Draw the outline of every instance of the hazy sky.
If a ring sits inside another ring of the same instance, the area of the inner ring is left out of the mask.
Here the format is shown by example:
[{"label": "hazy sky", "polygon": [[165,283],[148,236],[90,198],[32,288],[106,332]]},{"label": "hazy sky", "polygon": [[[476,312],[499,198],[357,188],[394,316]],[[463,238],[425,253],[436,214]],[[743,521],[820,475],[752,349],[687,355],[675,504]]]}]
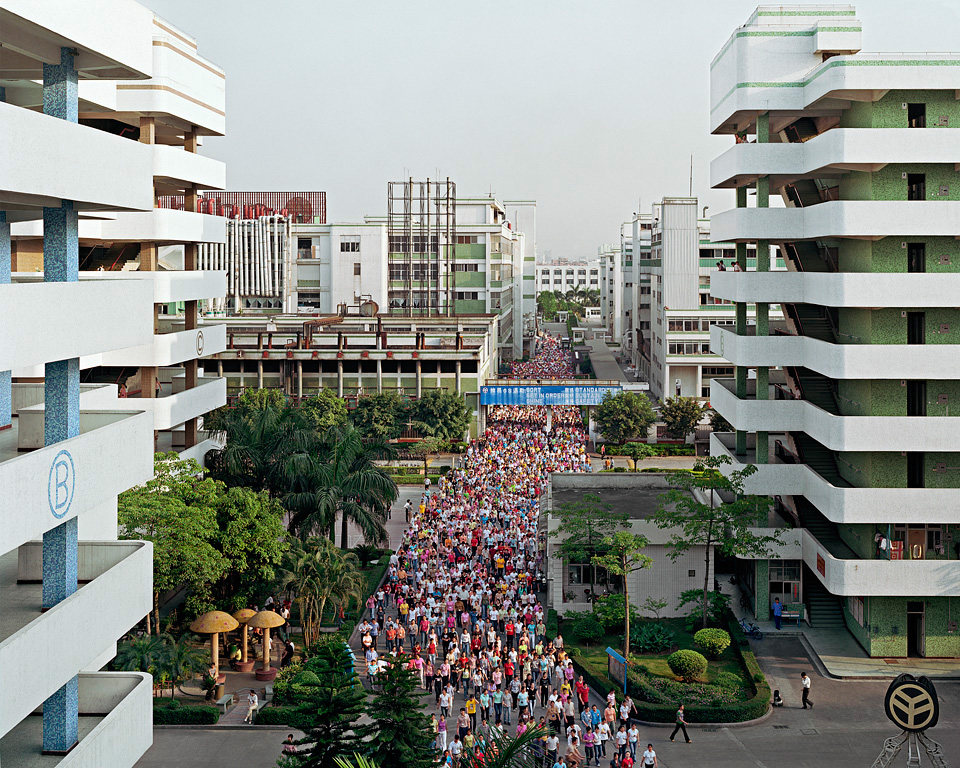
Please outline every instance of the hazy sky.
[{"label": "hazy sky", "polygon": [[[227,162],[230,190],[326,190],[329,221],[345,221],[385,212],[386,182],[407,177],[451,176],[461,196],[494,193],[498,198],[538,200],[538,250],[563,258],[590,257],[603,242],[619,242],[619,224],[664,195],[687,194],[690,156],[694,156],[694,192],[717,213],[733,204],[732,193],[707,190],[709,161],[732,140],[708,135],[709,63],[734,29],[745,21],[758,3],[747,0],[480,0],[231,0],[140,0],[199,40],[199,51],[227,72],[227,136],[206,140],[203,152]],[[863,0],[855,4],[864,26],[863,45],[867,51],[957,50],[960,4],[954,0]]]}]

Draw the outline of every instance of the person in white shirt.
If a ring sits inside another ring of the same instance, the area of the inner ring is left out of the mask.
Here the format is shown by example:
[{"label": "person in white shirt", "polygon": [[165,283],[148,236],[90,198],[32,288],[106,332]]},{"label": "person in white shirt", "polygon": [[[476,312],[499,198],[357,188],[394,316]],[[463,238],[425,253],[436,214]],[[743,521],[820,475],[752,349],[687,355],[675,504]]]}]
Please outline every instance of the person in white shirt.
[{"label": "person in white shirt", "polygon": [[639,735],[639,731],[635,723],[627,730],[628,741],[628,745],[632,759],[636,760],[636,752],[638,744]]},{"label": "person in white shirt", "polygon": [[605,746],[611,735],[609,724],[605,721],[601,721],[596,728],[598,738],[598,742],[597,742],[601,757],[606,757]]},{"label": "person in white shirt", "polygon": [[646,768],[658,768],[659,765],[657,756],[652,744],[648,744],[646,749],[642,754],[642,765]]},{"label": "person in white shirt", "polygon": [[243,722],[252,724],[259,705],[257,693],[251,688],[247,697],[248,705],[248,711]]}]

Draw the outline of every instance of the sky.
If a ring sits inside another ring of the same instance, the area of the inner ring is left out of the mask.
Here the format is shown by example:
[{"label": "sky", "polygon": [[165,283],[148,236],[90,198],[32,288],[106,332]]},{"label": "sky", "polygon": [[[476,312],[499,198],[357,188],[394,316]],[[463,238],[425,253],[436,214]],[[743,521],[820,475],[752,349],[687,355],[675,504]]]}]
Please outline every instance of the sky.
[{"label": "sky", "polygon": [[[327,191],[328,221],[357,221],[367,214],[385,214],[387,180],[450,176],[461,195],[537,200],[537,255],[563,259],[592,258],[603,243],[619,243],[619,225],[666,195],[687,195],[693,155],[693,192],[715,213],[734,206],[732,192],[709,190],[709,161],[730,145],[731,138],[709,135],[709,63],[736,27],[744,23],[758,3],[745,0],[473,0],[144,0],[140,1],[199,41],[199,53],[225,69],[227,77],[227,136],[206,138],[202,152],[226,162],[229,190]],[[960,6],[956,0],[860,0],[864,51],[956,51]]]}]

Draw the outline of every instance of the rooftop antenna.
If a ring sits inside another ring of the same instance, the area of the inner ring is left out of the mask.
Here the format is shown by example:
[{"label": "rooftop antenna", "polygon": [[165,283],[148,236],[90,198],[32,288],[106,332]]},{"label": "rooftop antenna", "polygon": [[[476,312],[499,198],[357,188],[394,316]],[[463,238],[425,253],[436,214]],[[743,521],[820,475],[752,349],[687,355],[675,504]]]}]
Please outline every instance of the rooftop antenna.
[{"label": "rooftop antenna", "polygon": [[690,164],[689,187],[689,191],[688,196],[692,197],[693,168],[693,155],[691,152],[690,159]]}]

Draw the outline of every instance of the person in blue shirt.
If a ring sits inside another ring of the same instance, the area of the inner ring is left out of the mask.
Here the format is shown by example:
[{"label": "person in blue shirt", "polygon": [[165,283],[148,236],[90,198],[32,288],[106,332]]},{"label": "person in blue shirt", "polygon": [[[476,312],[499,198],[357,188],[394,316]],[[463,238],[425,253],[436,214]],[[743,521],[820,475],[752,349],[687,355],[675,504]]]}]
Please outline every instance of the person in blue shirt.
[{"label": "person in blue shirt", "polygon": [[776,630],[781,630],[782,605],[779,598],[775,598],[773,606],[773,613]]}]

